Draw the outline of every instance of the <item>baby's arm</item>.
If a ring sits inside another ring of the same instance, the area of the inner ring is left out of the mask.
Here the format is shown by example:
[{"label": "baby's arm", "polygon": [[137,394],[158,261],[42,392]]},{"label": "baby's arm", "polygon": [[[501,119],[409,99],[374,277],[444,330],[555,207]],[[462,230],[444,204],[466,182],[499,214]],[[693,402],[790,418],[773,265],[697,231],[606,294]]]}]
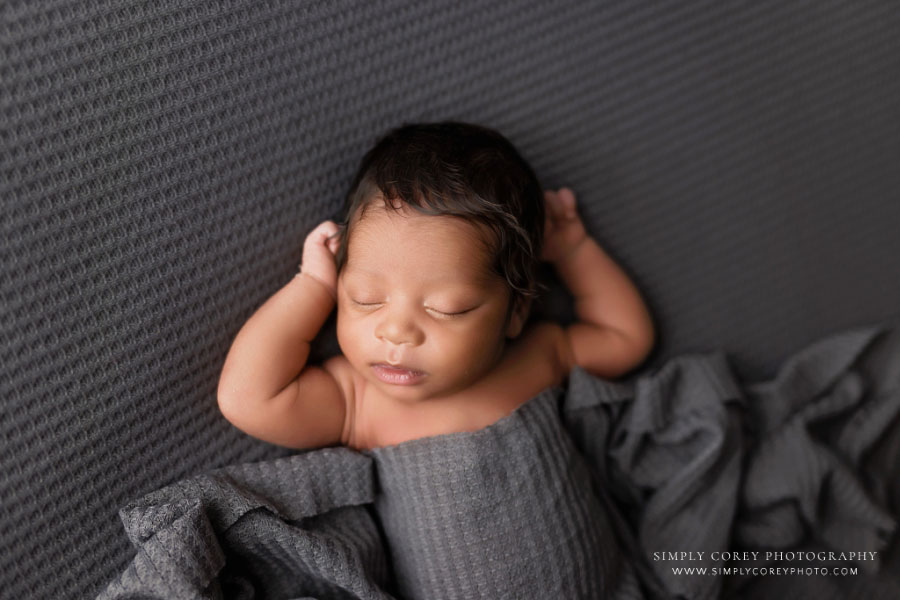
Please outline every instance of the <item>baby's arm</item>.
[{"label": "baby's arm", "polygon": [[557,192],[549,191],[545,193],[547,216],[544,243],[543,259],[554,265],[559,275],[574,296],[575,311],[579,320],[566,329],[571,354],[569,363],[574,362],[596,376],[614,378],[626,373],[636,366],[647,356],[654,344],[654,327],[648,310],[637,289],[628,277],[592,238],[586,232],[576,209],[574,193],[566,187]]},{"label": "baby's arm", "polygon": [[345,406],[342,389],[326,362],[325,368],[306,365],[311,343],[333,309],[336,275],[333,256],[336,241],[328,236],[336,231],[335,224],[327,221],[310,233],[305,242],[301,272],[263,304],[244,325],[237,335],[225,360],[218,387],[218,403],[223,414],[233,425],[253,436],[275,444],[296,448],[322,447],[340,442],[344,424]]}]

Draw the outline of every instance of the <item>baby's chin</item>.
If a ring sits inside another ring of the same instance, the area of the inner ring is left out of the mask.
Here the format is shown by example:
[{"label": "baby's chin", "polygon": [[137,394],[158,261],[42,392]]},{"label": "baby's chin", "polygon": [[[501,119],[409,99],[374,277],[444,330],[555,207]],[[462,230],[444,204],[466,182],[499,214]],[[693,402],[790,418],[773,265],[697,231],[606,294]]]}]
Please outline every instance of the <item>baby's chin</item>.
[{"label": "baby's chin", "polygon": [[387,383],[372,375],[366,376],[370,383],[374,385],[383,393],[393,399],[408,404],[413,404],[429,402],[450,396],[464,389],[466,385],[445,386],[430,374],[426,374],[421,380],[413,384],[402,385]]},{"label": "baby's chin", "polygon": [[406,386],[388,384],[378,380],[370,378],[370,383],[374,385],[384,394],[394,400],[407,404],[416,404],[426,402],[432,398],[432,395],[424,384],[416,385],[404,385]]}]

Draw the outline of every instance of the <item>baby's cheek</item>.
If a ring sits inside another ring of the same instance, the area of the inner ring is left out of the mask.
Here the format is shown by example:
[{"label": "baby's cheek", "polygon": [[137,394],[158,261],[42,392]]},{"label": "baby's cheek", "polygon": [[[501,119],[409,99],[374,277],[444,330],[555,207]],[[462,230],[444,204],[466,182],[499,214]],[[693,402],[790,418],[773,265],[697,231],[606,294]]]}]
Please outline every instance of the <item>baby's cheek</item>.
[{"label": "baby's cheek", "polygon": [[472,347],[472,352],[477,354],[479,362],[484,363],[492,363],[496,361],[503,350],[505,345],[505,337],[503,328],[497,322],[492,320],[481,325],[473,336]]},{"label": "baby's cheek", "polygon": [[343,354],[348,357],[354,353],[358,345],[358,335],[354,330],[352,319],[348,318],[345,312],[339,308],[337,313],[336,324],[336,331],[338,343]]},{"label": "baby's cheek", "polygon": [[451,336],[443,340],[442,354],[446,356],[452,356],[462,364],[470,363],[467,370],[475,368],[489,358],[495,355],[497,343],[495,332],[481,324],[457,335]]}]

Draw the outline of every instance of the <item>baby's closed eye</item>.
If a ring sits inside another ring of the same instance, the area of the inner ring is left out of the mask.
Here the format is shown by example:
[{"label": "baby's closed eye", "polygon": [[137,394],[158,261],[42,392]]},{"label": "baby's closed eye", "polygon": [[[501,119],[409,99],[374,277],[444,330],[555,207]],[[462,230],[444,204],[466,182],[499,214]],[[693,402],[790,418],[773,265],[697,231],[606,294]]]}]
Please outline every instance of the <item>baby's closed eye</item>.
[{"label": "baby's closed eye", "polygon": [[473,311],[478,307],[476,306],[470,308],[460,309],[454,309],[446,308],[444,309],[426,306],[426,310],[444,317],[457,317]]},{"label": "baby's closed eye", "polygon": [[378,305],[383,304],[383,302],[375,301],[363,301],[359,300],[351,299],[352,302],[357,305],[362,306],[374,306]]},{"label": "baby's closed eye", "polygon": [[[481,305],[479,304],[474,305],[461,303],[452,304],[449,303],[445,304],[424,305],[424,309],[430,313],[443,317],[457,317],[473,311]],[[363,299],[359,299],[351,298],[351,302],[357,306],[366,309],[375,309],[385,304],[385,302],[367,298]]]}]

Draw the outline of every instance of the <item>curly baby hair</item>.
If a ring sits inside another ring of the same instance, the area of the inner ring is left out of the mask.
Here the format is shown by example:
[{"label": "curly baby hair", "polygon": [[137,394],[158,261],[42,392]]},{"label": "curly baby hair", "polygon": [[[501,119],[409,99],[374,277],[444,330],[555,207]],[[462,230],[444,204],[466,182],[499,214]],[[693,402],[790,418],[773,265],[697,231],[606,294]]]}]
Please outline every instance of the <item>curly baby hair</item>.
[{"label": "curly baby hair", "polygon": [[487,241],[494,257],[492,270],[506,281],[515,299],[534,298],[541,286],[537,281],[537,269],[540,262],[545,210],[542,189],[533,170],[511,143],[500,133],[487,127],[459,122],[447,121],[437,123],[407,124],[388,132],[364,155],[346,198],[339,226],[340,246],[336,254],[338,270],[346,264],[349,237],[354,215],[362,217],[366,208],[380,193],[386,205],[397,211],[405,204],[426,215],[458,217],[487,226],[494,238]]}]

